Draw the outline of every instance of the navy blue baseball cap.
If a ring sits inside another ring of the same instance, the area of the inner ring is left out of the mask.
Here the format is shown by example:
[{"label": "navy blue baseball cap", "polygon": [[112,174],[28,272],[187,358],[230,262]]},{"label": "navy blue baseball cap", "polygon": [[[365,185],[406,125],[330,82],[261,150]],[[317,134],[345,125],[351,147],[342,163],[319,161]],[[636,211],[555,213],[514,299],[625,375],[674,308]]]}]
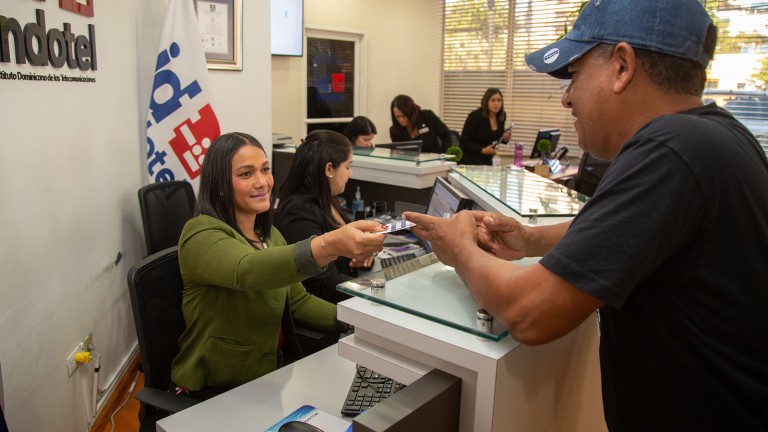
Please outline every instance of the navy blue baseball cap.
[{"label": "navy blue baseball cap", "polygon": [[526,55],[525,60],[529,67],[536,72],[547,73],[557,78],[570,79],[567,67],[597,45],[603,43],[615,45],[624,41],[633,47],[667,54],[696,61],[706,67],[711,59],[713,53],[706,53],[705,44],[710,26],[713,26],[711,18],[699,0],[591,0],[586,5],[574,23],[571,30],[561,39],[545,47]]}]

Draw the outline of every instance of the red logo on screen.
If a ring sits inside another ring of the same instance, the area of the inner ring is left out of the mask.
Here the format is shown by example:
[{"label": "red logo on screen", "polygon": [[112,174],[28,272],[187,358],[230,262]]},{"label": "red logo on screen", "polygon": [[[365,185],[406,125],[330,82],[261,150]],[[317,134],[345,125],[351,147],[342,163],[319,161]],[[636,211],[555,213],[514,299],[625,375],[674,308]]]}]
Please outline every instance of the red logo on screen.
[{"label": "red logo on screen", "polygon": [[342,93],[345,91],[345,74],[341,73],[331,73],[331,86],[333,92]]},{"label": "red logo on screen", "polygon": [[90,18],[94,17],[94,9],[93,0],[59,0],[59,5],[60,9],[67,10],[81,15]]}]

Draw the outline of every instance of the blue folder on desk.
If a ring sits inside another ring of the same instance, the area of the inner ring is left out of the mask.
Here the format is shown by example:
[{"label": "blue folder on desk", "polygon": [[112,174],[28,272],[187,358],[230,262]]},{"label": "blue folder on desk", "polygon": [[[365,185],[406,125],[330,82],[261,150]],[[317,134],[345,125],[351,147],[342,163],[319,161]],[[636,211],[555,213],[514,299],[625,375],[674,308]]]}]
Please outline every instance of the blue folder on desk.
[{"label": "blue folder on desk", "polygon": [[344,432],[351,431],[351,424],[350,422],[318,409],[310,405],[303,405],[295,410],[290,414],[272,426],[265,430],[265,432],[278,432],[281,426],[286,423],[292,421],[299,421],[313,425],[326,432]]}]

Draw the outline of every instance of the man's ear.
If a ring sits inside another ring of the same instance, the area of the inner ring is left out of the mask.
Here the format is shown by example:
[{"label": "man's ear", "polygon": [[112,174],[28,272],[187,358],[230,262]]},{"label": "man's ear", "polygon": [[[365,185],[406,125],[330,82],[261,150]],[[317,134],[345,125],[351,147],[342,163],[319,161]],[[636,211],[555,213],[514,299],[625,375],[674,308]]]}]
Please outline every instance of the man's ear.
[{"label": "man's ear", "polygon": [[622,42],[614,47],[612,62],[614,62],[614,81],[612,89],[617,94],[625,91],[634,77],[637,70],[637,58],[634,50],[627,42]]}]

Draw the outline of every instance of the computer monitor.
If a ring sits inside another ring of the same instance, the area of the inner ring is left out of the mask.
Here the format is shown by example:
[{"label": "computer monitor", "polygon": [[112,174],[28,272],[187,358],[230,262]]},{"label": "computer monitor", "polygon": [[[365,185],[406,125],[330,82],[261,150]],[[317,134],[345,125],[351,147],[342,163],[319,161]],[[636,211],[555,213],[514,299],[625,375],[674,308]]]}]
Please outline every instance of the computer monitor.
[{"label": "computer monitor", "polygon": [[389,143],[379,144],[375,144],[376,148],[385,148],[397,150],[403,150],[408,151],[421,152],[423,141],[421,140],[412,140],[410,141],[405,141]]},{"label": "computer monitor", "polygon": [[551,144],[550,151],[555,151],[560,137],[560,129],[548,129],[544,130],[539,130],[533,144],[532,151],[530,157],[533,159],[541,157],[541,155],[537,148],[537,143],[542,139],[546,139],[550,140]]},{"label": "computer monitor", "polygon": [[459,431],[459,416],[461,404],[461,379],[438,369],[434,369],[425,375],[374,406],[353,419],[352,431],[367,432],[455,431]]},{"label": "computer monitor", "polygon": [[[431,193],[428,205],[427,204],[426,214],[438,217],[449,217],[463,210],[471,210],[475,202],[451,184],[445,179],[441,177],[436,177]],[[427,252],[431,252],[431,246],[427,241],[423,241],[422,245]]]},{"label": "computer monitor", "polygon": [[580,193],[589,197],[593,196],[600,181],[612,162],[610,161],[601,160],[591,156],[589,152],[584,152],[581,159],[578,171],[574,178],[573,189]]}]

